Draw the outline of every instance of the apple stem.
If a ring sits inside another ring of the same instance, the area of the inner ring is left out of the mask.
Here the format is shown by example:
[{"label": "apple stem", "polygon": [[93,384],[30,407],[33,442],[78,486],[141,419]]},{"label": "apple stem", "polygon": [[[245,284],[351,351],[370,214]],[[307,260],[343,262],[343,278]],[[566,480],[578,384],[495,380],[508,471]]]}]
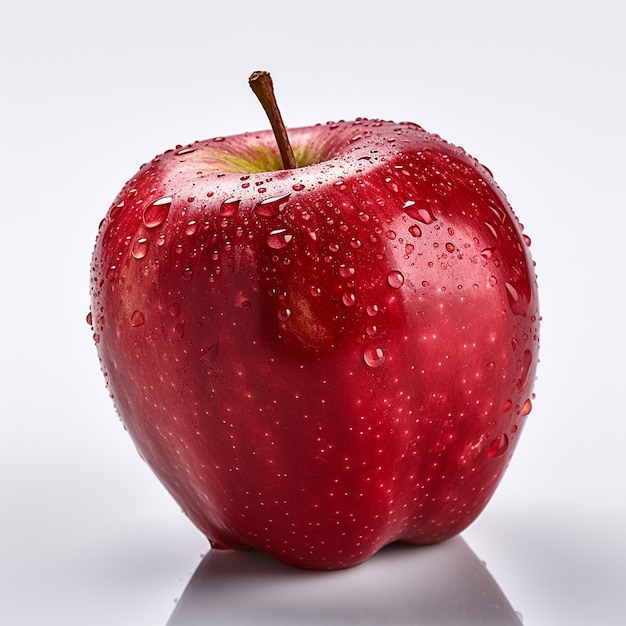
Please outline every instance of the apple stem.
[{"label": "apple stem", "polygon": [[269,73],[265,71],[254,71],[249,78],[249,85],[261,103],[269,119],[280,153],[284,169],[296,169],[297,166],[293,150],[289,141],[287,131],[277,104],[273,86],[273,82]]}]

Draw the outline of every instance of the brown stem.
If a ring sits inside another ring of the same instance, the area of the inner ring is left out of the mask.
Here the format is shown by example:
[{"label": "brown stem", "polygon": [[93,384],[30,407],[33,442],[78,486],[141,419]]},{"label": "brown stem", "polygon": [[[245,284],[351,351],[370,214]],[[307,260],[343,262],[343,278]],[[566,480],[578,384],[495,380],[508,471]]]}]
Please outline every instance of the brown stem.
[{"label": "brown stem", "polygon": [[249,85],[261,103],[268,117],[278,145],[284,169],[297,169],[296,161],[280,111],[278,107],[273,87],[273,83],[269,72],[263,71],[254,71],[249,78]]}]

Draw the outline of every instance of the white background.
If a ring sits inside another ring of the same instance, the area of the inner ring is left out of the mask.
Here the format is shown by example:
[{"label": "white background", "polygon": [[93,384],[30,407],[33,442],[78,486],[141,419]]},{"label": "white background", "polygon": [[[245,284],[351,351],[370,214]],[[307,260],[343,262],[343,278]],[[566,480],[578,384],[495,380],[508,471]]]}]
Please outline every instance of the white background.
[{"label": "white background", "polygon": [[622,4],[613,0],[428,2],[418,0],[281,2],[119,1],[3,2],[0,20],[0,289],[1,427],[0,442],[0,622],[4,624],[164,625],[207,545],[137,456],[108,399],[87,324],[89,262],[98,223],[123,183],[146,161],[165,149],[197,139],[266,128],[267,123],[246,82],[252,69],[271,70],[287,124],[295,126],[359,116],[414,121],[462,146],[491,168],[531,237],[539,278],[543,319],[541,359],[535,406],[508,474],[485,512],[463,537],[488,567],[527,626],[620,624],[626,614],[626,505],[623,300],[626,158],[626,44]]}]

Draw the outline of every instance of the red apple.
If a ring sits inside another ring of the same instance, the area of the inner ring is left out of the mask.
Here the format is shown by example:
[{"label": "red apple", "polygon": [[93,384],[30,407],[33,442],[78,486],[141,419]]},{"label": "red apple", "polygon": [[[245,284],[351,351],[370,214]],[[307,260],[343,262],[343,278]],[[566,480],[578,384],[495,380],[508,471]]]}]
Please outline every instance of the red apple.
[{"label": "red apple", "polygon": [[538,351],[538,305],[536,279],[526,236],[490,172],[459,148],[413,124],[359,119],[289,130],[297,167],[284,170],[273,132],[266,131],[201,141],[163,153],[147,164],[125,185],[100,225],[91,268],[91,322],[104,375],[118,411],[140,453],[192,521],[217,548],[257,549],[294,566],[317,569],[345,568],[360,563],[391,541],[430,544],[460,533],[482,512],[508,465],[530,408]]}]

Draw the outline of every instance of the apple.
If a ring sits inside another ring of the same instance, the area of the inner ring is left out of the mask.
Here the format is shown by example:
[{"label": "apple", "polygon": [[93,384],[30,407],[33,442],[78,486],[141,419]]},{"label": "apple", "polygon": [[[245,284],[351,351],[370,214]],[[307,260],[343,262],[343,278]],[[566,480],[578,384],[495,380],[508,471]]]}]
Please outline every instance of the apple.
[{"label": "apple", "polygon": [[[288,137],[279,115],[260,97],[277,132],[263,131],[199,141],[167,151],[142,167],[120,192],[100,225],[91,266],[91,308],[88,316],[106,382],[120,417],[142,456],[188,516],[218,549],[256,549],[295,567],[337,570],[361,563],[391,541],[431,545],[464,531],[485,507],[509,463],[530,410],[538,355],[539,314],[536,279],[527,236],[489,170],[463,151],[415,124],[363,119],[289,129]],[[268,74],[252,77],[267,86]]]}]

